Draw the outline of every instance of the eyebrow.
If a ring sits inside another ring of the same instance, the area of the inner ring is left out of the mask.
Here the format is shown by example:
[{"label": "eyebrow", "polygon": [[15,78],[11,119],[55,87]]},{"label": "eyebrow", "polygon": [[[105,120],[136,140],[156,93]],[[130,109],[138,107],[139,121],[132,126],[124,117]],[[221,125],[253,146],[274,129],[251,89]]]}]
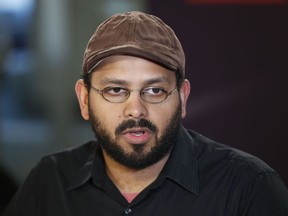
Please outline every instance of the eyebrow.
[{"label": "eyebrow", "polygon": [[146,85],[149,85],[157,83],[165,83],[170,84],[170,80],[166,77],[162,76],[163,77],[159,77],[151,79],[150,79],[146,81],[145,82]]},{"label": "eyebrow", "polygon": [[111,84],[126,85],[128,85],[128,82],[125,80],[114,78],[105,78],[101,80],[100,83],[104,85]]},{"label": "eyebrow", "polygon": [[[99,82],[103,85],[111,84],[122,85],[126,86],[129,85],[129,81],[123,79],[113,78],[105,78],[103,79]],[[166,77],[164,76],[160,76],[162,77],[158,77],[150,79],[144,81],[144,85],[149,85],[157,83],[165,83],[170,84],[171,81]]]}]

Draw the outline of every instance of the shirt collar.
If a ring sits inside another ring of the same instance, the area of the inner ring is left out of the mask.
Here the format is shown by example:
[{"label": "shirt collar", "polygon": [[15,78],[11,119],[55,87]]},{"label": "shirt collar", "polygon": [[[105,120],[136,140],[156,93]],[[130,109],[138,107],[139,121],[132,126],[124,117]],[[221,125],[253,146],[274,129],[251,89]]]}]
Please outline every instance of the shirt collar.
[{"label": "shirt collar", "polygon": [[178,140],[174,147],[166,164],[163,170],[160,175],[160,176],[170,179],[176,183],[183,187],[187,190],[197,195],[199,194],[199,187],[198,170],[196,152],[196,143],[183,126],[181,126],[179,132]]},{"label": "shirt collar", "polygon": [[95,147],[93,152],[88,158],[86,162],[79,168],[81,169],[76,170],[75,174],[71,179],[71,180],[67,185],[66,189],[67,191],[75,189],[79,187],[80,187],[86,183],[91,179],[95,185],[96,185],[102,188],[105,183],[107,176],[106,174],[104,161],[101,149],[98,144],[97,141],[94,141]]},{"label": "shirt collar", "polygon": [[[93,163],[95,156],[95,147],[92,152],[88,155],[87,154],[87,159],[86,161],[79,169],[75,170],[74,176],[72,176],[70,181],[67,184],[66,189],[67,191],[72,190],[81,186],[86,183],[90,179],[92,175],[92,171]],[[93,143],[96,147],[97,145],[96,146],[94,141]]]},{"label": "shirt collar", "polygon": [[[181,126],[179,132],[178,140],[176,144],[175,144],[168,160],[159,177],[164,177],[170,179],[183,187],[187,190],[193,193],[198,194],[199,190],[199,184],[197,168],[196,152],[195,147],[196,147],[196,143],[183,126]],[[75,174],[67,186],[66,190],[72,190],[79,187],[87,182],[92,178],[95,185],[102,186],[105,184],[105,179],[107,178],[102,153],[100,148],[96,146],[96,151],[88,157],[86,162]]]}]

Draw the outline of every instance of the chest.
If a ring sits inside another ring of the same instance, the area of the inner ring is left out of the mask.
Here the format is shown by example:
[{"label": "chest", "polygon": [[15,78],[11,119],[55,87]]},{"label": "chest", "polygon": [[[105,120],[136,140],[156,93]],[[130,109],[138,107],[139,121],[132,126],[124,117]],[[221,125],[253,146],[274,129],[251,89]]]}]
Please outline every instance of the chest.
[{"label": "chest", "polygon": [[[158,215],[172,216],[179,215],[183,216],[194,215],[199,215],[203,216],[208,215],[215,216],[220,215],[232,215],[231,212],[228,214],[227,212],[229,200],[222,198],[224,197],[221,191],[202,191],[200,195],[195,194],[176,184],[171,182],[167,182],[160,186],[162,187],[149,188],[139,194],[129,203],[122,194],[113,187],[104,189],[106,190],[89,185],[65,193],[60,197],[55,197],[54,202],[49,202],[51,206],[47,209],[52,212],[46,215],[76,216],[81,215],[90,216],[105,216],[126,215],[149,216]],[[53,205],[60,206],[62,207],[60,215],[59,210],[55,213]]]}]

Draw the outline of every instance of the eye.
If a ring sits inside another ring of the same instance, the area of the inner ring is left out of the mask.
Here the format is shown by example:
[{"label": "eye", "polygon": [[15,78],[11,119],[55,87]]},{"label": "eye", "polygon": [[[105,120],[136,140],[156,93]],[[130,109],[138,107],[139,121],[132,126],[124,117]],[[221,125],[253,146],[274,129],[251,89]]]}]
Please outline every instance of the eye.
[{"label": "eye", "polygon": [[129,90],[119,87],[108,87],[106,88],[102,91],[106,94],[111,95],[116,95],[114,96],[126,94],[128,91]]},{"label": "eye", "polygon": [[164,89],[155,87],[149,87],[144,89],[143,90],[143,94],[154,96],[161,95],[165,94],[166,92]]}]

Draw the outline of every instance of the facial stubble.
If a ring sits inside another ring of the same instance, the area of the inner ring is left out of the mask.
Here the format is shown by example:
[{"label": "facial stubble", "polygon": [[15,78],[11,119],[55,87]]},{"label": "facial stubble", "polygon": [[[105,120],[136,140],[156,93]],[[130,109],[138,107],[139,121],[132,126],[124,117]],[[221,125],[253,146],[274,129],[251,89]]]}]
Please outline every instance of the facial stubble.
[{"label": "facial stubble", "polygon": [[[181,119],[181,105],[179,102],[179,105],[171,119],[168,122],[166,127],[163,131],[161,136],[158,138],[159,130],[156,125],[152,122],[144,118],[137,121],[132,119],[123,121],[122,123],[117,126],[114,133],[116,138],[114,139],[112,135],[108,131],[101,123],[99,119],[97,119],[93,112],[93,110],[89,103],[89,114],[93,131],[94,131],[100,147],[112,158],[119,163],[129,168],[138,170],[145,168],[154,164],[161,160],[165,156],[170,152],[177,140],[177,135],[179,130]],[[146,143],[136,145],[132,145],[133,149],[133,152],[126,152],[118,142],[117,137],[123,130],[135,127],[140,127],[149,129],[153,133],[155,138],[154,142],[155,142],[154,146],[148,151],[145,151],[145,146],[148,144]]]}]

